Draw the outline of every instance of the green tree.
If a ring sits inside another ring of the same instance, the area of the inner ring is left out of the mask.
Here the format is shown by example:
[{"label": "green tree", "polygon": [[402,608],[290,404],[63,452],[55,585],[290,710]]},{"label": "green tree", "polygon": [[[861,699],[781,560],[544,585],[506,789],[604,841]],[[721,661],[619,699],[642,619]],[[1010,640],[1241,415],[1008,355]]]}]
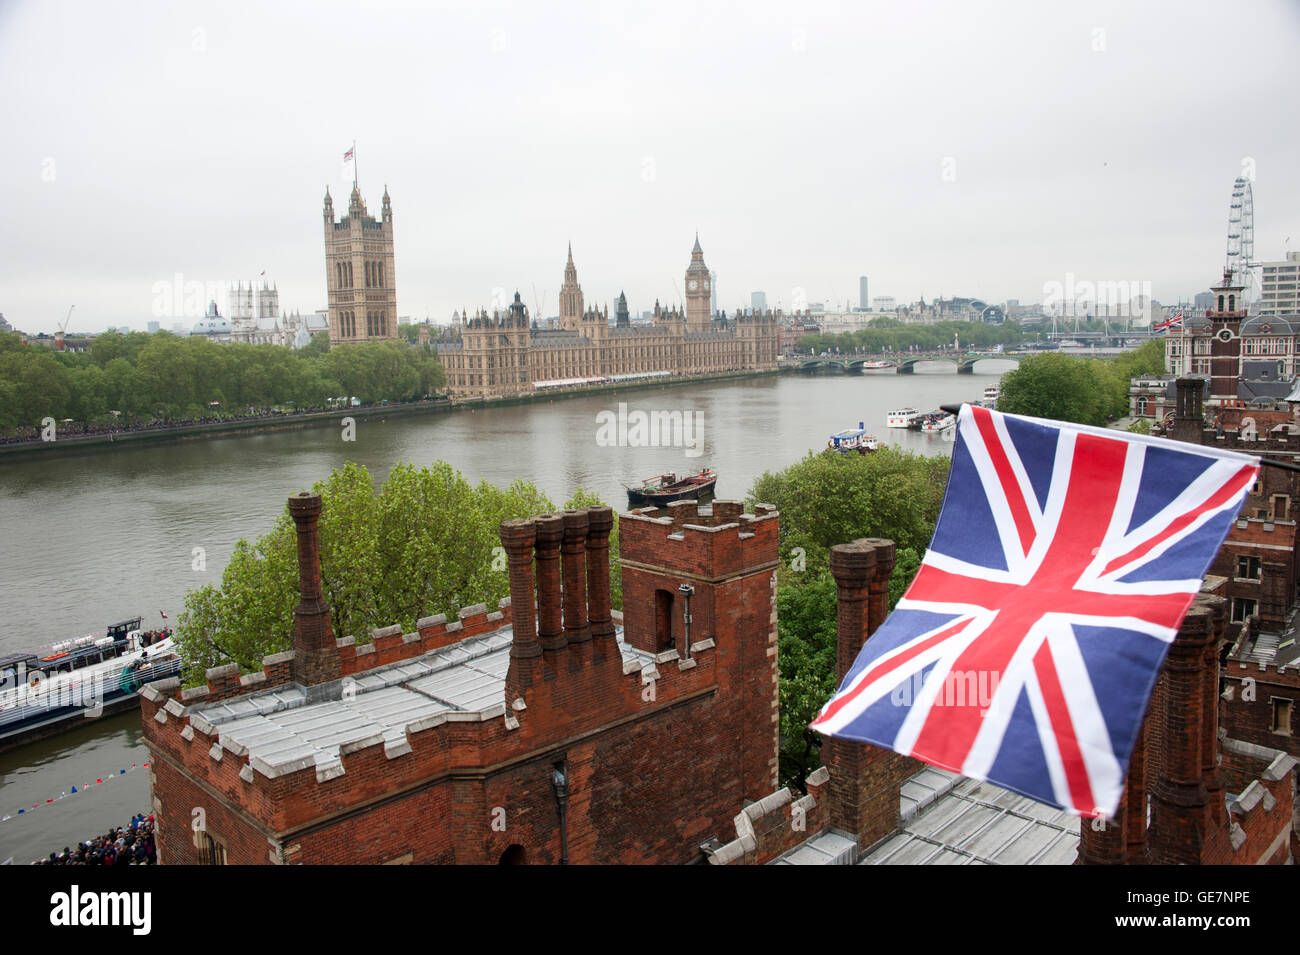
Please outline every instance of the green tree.
[{"label": "green tree", "polygon": [[[500,522],[555,511],[552,501],[529,482],[517,481],[503,489],[484,482],[474,486],[441,460],[423,469],[404,463],[394,468],[377,493],[366,468],[351,462],[314,488],[322,497],[323,509],[319,527],[322,586],[331,608],[334,633],[367,643],[373,629],[396,623],[410,632],[419,618],[439,612],[451,614],[464,607],[485,602],[491,610],[509,593],[508,575],[498,556]],[[270,530],[254,543],[238,542],[218,588],[210,585],[190,593],[177,625],[177,638],[189,682],[200,682],[204,669],[234,660],[244,669],[257,669],[263,656],[292,646],[293,610],[298,598],[296,532],[286,507]],[[602,502],[579,488],[567,506],[575,507]],[[616,584],[614,607],[622,606]],[[613,536],[612,551],[617,554],[617,536]]]},{"label": "green tree", "polygon": [[1018,368],[1002,377],[998,410],[1010,413],[1094,425],[1104,425],[1111,402],[1107,401],[1105,372],[1101,365],[1087,358],[1049,352],[1023,358]]}]

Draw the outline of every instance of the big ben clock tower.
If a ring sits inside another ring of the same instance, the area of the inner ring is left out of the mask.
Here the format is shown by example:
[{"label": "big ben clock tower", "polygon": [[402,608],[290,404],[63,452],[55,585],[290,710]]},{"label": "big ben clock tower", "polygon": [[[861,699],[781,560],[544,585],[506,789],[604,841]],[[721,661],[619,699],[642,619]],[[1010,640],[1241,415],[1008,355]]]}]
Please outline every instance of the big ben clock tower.
[{"label": "big ben clock tower", "polygon": [[686,332],[697,333],[708,332],[711,328],[710,304],[711,300],[711,279],[709,270],[704,262],[702,250],[697,235],[690,262],[685,274],[686,304]]}]

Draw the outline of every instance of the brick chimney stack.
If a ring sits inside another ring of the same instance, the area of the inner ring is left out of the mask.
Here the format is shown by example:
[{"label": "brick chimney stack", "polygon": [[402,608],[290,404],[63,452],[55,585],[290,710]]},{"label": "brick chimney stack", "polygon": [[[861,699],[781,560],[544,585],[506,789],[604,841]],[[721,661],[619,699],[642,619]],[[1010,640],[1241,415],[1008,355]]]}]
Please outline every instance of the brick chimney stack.
[{"label": "brick chimney stack", "polygon": [[1150,864],[1146,810],[1148,803],[1149,777],[1147,741],[1147,717],[1144,717],[1131,758],[1124,796],[1126,840],[1126,863],[1132,865]]},{"label": "brick chimney stack", "polygon": [[561,615],[561,571],[560,548],[564,533],[562,515],[547,515],[534,520],[538,583],[537,593],[539,641],[543,651],[551,652],[563,649],[566,644]]},{"label": "brick chimney stack", "polygon": [[294,612],[295,619],[292,672],[293,679],[302,686],[309,687],[339,679],[342,674],[337,648],[332,629],[330,609],[323,595],[320,576],[318,522],[322,507],[321,495],[311,492],[301,492],[288,498],[289,509],[296,526],[300,580],[300,600]]},{"label": "brick chimney stack", "polygon": [[611,615],[609,540],[614,524],[614,514],[612,508],[605,506],[588,507],[588,536],[586,542],[586,555],[588,598],[588,620],[592,637],[597,641],[614,637],[616,632]]},{"label": "brick chimney stack", "polygon": [[1202,778],[1209,802],[1208,824],[1220,827],[1228,826],[1224,779],[1220,766],[1219,737],[1219,687],[1220,647],[1226,635],[1227,602],[1225,597],[1201,592],[1196,599],[1196,606],[1205,608],[1210,616],[1211,625],[1200,671],[1200,685],[1202,722],[1200,743]]},{"label": "brick chimney stack", "polygon": [[533,520],[506,520],[500,527],[500,538],[507,554],[513,636],[511,654],[512,659],[533,659],[541,656],[541,646],[538,640],[535,604],[534,556],[535,528]]},{"label": "brick chimney stack", "polygon": [[837,586],[837,635],[836,684],[841,683],[864,644],[868,633],[869,616],[868,609],[869,586],[875,571],[876,563],[875,547],[866,540],[859,540],[855,542],[833,546],[830,553],[830,568]]},{"label": "brick chimney stack", "polygon": [[[853,835],[861,848],[866,849],[895,831],[900,825],[899,788],[909,771],[909,760],[895,753],[872,745],[828,737],[823,743],[822,762],[829,772],[830,824]],[[883,623],[887,612],[889,579],[895,562],[894,542],[880,539],[862,539],[832,547],[829,565],[837,587],[837,684],[843,680],[869,636]]]},{"label": "brick chimney stack", "polygon": [[1163,721],[1164,754],[1152,792],[1152,818],[1148,835],[1152,863],[1200,865],[1205,838],[1204,823],[1210,798],[1205,785],[1202,750],[1205,695],[1203,683],[1207,646],[1215,641],[1213,609],[1198,600],[1188,612],[1168,653],[1162,678],[1167,681],[1164,712],[1156,716]]},{"label": "brick chimney stack", "polygon": [[591,631],[588,624],[586,547],[589,518],[586,509],[564,511],[562,516],[563,524],[562,553],[563,557],[563,619],[565,642],[571,645],[586,643],[591,640]]}]

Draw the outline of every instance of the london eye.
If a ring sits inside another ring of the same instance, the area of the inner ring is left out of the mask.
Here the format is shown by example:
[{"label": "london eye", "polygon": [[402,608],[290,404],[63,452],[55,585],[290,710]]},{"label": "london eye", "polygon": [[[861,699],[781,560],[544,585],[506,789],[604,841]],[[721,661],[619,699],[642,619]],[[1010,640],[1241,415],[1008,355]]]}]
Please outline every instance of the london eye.
[{"label": "london eye", "polygon": [[1254,273],[1254,241],[1253,194],[1250,180],[1240,176],[1234,182],[1230,207],[1228,227],[1226,268],[1231,271],[1233,283],[1244,288],[1243,301],[1252,302],[1259,299],[1259,285]]}]

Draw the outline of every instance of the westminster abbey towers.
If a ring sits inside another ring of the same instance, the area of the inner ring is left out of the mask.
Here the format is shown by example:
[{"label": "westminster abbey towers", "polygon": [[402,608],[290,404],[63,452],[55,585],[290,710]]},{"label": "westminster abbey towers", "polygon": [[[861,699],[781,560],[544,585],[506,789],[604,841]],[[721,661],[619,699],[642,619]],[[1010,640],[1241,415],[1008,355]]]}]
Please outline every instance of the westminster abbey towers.
[{"label": "westminster abbey towers", "polygon": [[327,274],[329,339],[331,344],[394,340],[399,337],[395,285],[392,211],[386,186],[383,196],[381,221],[369,216],[358,188],[354,183],[347,215],[335,222],[332,199],[327,186],[323,214]]}]

